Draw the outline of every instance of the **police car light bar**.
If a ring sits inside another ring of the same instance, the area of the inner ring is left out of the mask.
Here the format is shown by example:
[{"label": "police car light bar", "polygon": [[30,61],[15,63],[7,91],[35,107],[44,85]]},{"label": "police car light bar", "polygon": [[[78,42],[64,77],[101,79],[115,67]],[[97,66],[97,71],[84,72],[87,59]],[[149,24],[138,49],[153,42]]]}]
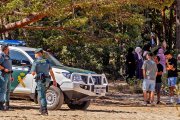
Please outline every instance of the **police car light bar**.
[{"label": "police car light bar", "polygon": [[4,45],[15,46],[26,46],[26,43],[24,41],[18,40],[0,40],[0,45]]}]

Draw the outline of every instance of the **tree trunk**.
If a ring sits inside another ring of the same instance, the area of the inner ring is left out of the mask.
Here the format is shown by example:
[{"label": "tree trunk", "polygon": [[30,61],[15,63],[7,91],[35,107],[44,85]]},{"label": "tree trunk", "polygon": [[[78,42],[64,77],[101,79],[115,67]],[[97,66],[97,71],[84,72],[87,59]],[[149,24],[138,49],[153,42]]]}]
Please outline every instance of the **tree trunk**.
[{"label": "tree trunk", "polygon": [[166,25],[166,18],[165,14],[166,8],[164,8],[161,13],[162,14],[162,18],[163,28],[163,36],[162,34],[163,38],[163,41],[166,40],[166,30],[167,32]]},{"label": "tree trunk", "polygon": [[176,5],[176,47],[179,51],[180,49],[180,0],[176,0],[177,4]]},{"label": "tree trunk", "polygon": [[3,33],[7,32],[14,29],[23,27],[24,26],[31,24],[29,23],[33,23],[37,21],[38,21],[47,16],[47,14],[43,13],[38,13],[40,14],[32,15],[28,16],[28,17],[21,20],[22,21],[13,22],[15,23],[10,23],[6,25],[5,24],[1,30],[0,28],[0,34]]},{"label": "tree trunk", "polygon": [[172,46],[174,42],[173,35],[173,30],[174,18],[173,9],[174,11],[173,7],[173,5],[170,9],[170,14],[169,27],[169,37],[168,41],[169,49],[171,50],[173,46]]}]

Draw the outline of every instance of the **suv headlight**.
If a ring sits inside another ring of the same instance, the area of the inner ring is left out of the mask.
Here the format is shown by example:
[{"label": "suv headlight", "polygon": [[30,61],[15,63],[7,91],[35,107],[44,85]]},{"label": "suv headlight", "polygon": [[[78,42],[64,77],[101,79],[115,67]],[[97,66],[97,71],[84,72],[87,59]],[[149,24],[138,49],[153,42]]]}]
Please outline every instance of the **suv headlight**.
[{"label": "suv headlight", "polygon": [[73,81],[83,81],[81,75],[75,74],[74,74],[72,78]]},{"label": "suv headlight", "polygon": [[71,79],[71,73],[66,72],[62,72],[63,76],[69,79]]}]

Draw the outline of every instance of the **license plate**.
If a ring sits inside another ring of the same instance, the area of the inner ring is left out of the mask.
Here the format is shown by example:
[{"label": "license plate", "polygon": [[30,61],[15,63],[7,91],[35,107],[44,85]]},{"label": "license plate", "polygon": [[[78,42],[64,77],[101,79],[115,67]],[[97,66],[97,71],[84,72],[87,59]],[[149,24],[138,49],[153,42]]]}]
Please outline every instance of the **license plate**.
[{"label": "license plate", "polygon": [[95,93],[105,93],[105,90],[103,89],[95,89]]}]

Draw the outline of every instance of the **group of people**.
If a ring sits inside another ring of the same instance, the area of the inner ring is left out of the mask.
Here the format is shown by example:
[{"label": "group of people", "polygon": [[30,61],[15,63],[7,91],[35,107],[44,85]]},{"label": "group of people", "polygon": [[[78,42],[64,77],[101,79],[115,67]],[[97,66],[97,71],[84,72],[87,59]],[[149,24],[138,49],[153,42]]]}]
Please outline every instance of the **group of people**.
[{"label": "group of people", "polygon": [[[176,102],[175,101],[174,95],[174,91],[177,81],[178,74],[177,67],[177,59],[173,57],[173,54],[165,49],[164,45],[163,45],[159,48],[158,48],[157,52],[151,52],[151,46],[147,44],[144,48],[143,51],[140,47],[136,47],[135,50],[133,48],[129,48],[128,53],[126,57],[126,63],[128,72],[128,76],[127,79],[132,78],[136,75],[136,79],[143,80],[142,88],[144,97],[144,105],[150,104],[155,105],[154,98],[154,93],[156,90],[157,96],[157,104],[159,104],[161,103],[160,99],[162,83],[162,76],[165,76],[165,73],[167,73],[167,81],[169,89],[170,103]],[[176,101],[179,103],[180,101]]]},{"label": "group of people", "polygon": [[[32,65],[31,70],[31,74],[37,77],[35,77],[37,85],[37,91],[40,103],[40,110],[39,110],[42,115],[48,115],[47,107],[46,94],[47,87],[49,86],[51,77],[52,77],[54,86],[57,87],[57,83],[56,82],[55,77],[50,64],[47,59],[43,58],[43,49],[40,48],[35,51],[35,57],[36,59]],[[12,61],[10,57],[9,56],[9,46],[7,45],[3,45],[1,46],[0,59],[0,99],[0,110],[9,110],[10,104],[9,106],[10,98],[11,82],[13,82],[12,72],[13,74],[12,65]],[[50,76],[49,74],[50,72]]]}]

